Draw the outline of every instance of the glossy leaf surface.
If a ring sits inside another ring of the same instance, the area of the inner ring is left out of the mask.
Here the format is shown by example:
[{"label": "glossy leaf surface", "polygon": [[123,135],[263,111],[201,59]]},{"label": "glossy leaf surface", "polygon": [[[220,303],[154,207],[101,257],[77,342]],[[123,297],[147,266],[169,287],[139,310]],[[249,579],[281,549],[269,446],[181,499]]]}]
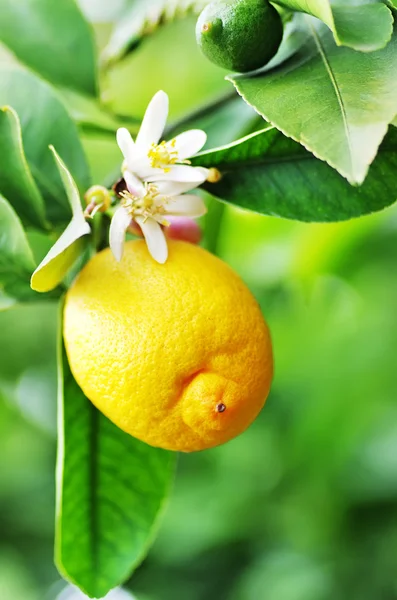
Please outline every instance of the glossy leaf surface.
[{"label": "glossy leaf surface", "polygon": [[56,560],[61,573],[91,597],[102,598],[110,590],[126,580],[145,556],[153,536],[173,479],[176,454],[148,446],[125,433],[114,425],[96,409],[84,395],[71,374],[66,357],[63,352],[59,373],[59,443],[57,473],[57,515]]},{"label": "glossy leaf surface", "polygon": [[293,57],[272,71],[255,75],[230,77],[240,95],[260,114],[285,134],[300,143],[317,157],[331,165],[352,184],[361,184],[365,179],[369,166],[375,157],[379,146],[391,122],[397,113],[397,32],[384,50],[368,54],[337,47],[329,30],[311,17],[304,17],[304,24],[309,35],[307,41]]}]

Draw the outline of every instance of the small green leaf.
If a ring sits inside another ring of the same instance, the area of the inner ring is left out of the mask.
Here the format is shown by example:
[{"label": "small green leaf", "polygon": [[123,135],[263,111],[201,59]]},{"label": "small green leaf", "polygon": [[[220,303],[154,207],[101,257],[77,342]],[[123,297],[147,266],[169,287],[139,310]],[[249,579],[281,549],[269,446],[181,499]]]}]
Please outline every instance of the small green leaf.
[{"label": "small green leaf", "polygon": [[91,597],[102,598],[108,591],[126,580],[143,559],[151,542],[173,479],[176,454],[149,446],[124,433],[99,412],[84,395],[72,376],[65,353],[60,357],[59,380],[59,442],[57,472],[57,500],[56,561],[61,574]]},{"label": "small green leaf", "polygon": [[0,196],[0,309],[8,308],[17,300],[28,300],[35,296],[34,292],[29,288],[29,281],[30,275],[35,266],[34,259],[21,222],[14,210],[4,197]]},{"label": "small green leaf", "polygon": [[53,83],[92,95],[96,94],[96,65],[93,35],[90,27],[83,17],[74,0],[17,0],[0,0],[0,39],[17,57],[20,61]]},{"label": "small green leaf", "polygon": [[370,52],[384,48],[391,38],[393,27],[393,17],[390,10],[384,4],[375,2],[371,0],[359,0],[352,3],[341,0],[334,2],[327,0],[277,0],[277,4],[291,10],[307,13],[323,21],[333,33],[336,43],[359,51]]},{"label": "small green leaf", "polygon": [[26,160],[23,148],[21,129],[18,116],[12,108],[6,107],[0,109],[0,151],[1,155],[0,174],[0,191],[8,198],[20,217],[27,223],[45,229],[45,209],[44,202],[33,178]]},{"label": "small green leaf", "polygon": [[303,221],[337,221],[349,219],[380,210],[397,201],[397,130],[391,128],[383,143],[364,184],[360,187],[352,187],[345,180],[326,164],[317,159],[300,145],[287,138],[274,128],[268,128],[260,132],[254,133],[230,145],[199,154],[191,160],[193,165],[218,168],[224,174],[218,184],[206,184],[206,189],[219,198],[241,207],[264,214]]},{"label": "small green leaf", "polygon": [[375,157],[380,143],[387,131],[388,125],[397,113],[397,32],[385,49],[367,55],[345,48],[338,48],[326,27],[307,16],[305,20],[307,32],[311,34],[306,43],[295,56],[273,71],[252,76],[241,76],[229,77],[245,101],[286,135],[296,140],[318,157],[336,169],[353,184],[360,184],[364,181],[369,166]]},{"label": "small green leaf", "polygon": [[80,142],[76,125],[72,121],[63,105],[51,87],[32,73],[17,69],[0,69],[0,105],[7,105],[12,107],[18,114],[21,123],[23,144],[27,160],[34,178],[45,201],[48,221],[58,224],[67,223],[70,219],[70,207],[56,166],[48,150],[49,145],[54,145],[65,160],[81,192],[85,191],[90,186],[90,175],[86,159]]},{"label": "small green leaf", "polygon": [[80,237],[90,233],[90,227],[86,221],[81,204],[79,191],[71,175],[66,166],[53,147],[50,147],[53,154],[71,206],[73,216],[71,221],[66,229],[42,261],[33,274],[31,280],[31,286],[33,290],[40,292],[50,291],[61,282],[82,252],[84,245]]}]

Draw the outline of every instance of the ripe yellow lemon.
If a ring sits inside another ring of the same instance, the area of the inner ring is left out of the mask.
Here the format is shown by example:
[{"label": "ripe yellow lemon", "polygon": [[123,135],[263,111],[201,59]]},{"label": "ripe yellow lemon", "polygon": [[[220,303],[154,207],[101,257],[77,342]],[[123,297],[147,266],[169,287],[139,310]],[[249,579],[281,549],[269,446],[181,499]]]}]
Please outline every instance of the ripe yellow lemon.
[{"label": "ripe yellow lemon", "polygon": [[121,263],[117,263],[108,248],[94,256],[81,272],[66,296],[64,330],[66,349],[74,377],[88,398],[112,421],[123,430],[149,444],[166,449],[189,452],[212,447],[227,441],[244,431],[259,413],[269,392],[273,370],[272,352],[269,332],[256,300],[238,276],[222,261],[201,248],[185,242],[169,240],[169,260],[163,265],[156,263],[149,254],[144,241],[127,242]]}]

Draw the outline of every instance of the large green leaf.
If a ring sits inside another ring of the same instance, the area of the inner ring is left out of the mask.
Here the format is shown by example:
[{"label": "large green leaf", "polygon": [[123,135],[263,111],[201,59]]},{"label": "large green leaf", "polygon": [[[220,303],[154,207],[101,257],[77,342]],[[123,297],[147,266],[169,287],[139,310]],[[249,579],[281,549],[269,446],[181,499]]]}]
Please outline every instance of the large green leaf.
[{"label": "large green leaf", "polygon": [[91,29],[73,0],[0,0],[0,40],[24,63],[50,81],[59,85],[73,88],[91,95],[96,94],[96,75],[95,52],[93,37]]},{"label": "large green leaf", "polygon": [[37,295],[29,287],[30,275],[35,266],[34,259],[21,223],[16,213],[7,200],[0,195],[0,309],[7,308],[12,305],[13,299],[20,300],[28,300]]},{"label": "large green leaf", "polygon": [[311,17],[305,16],[304,23],[310,37],[294,57],[272,71],[251,76],[235,76],[230,78],[243,98],[260,114],[288,136],[299,142],[319,158],[329,163],[353,184],[361,184],[391,121],[397,113],[397,32],[393,36],[392,41],[383,50],[369,54],[360,53],[347,48],[338,48],[327,28]]},{"label": "large green leaf", "polygon": [[71,374],[65,354],[62,355],[59,373],[59,443],[57,473],[57,504],[56,561],[62,575],[77,585],[90,597],[101,598],[112,588],[125,581],[145,556],[162,512],[173,478],[176,454],[151,447],[137,440],[120,430],[98,411],[84,395]]},{"label": "large green leaf", "polygon": [[27,159],[33,175],[45,200],[48,219],[56,223],[66,223],[70,218],[70,209],[67,197],[57,168],[48,149],[49,144],[54,145],[67,164],[82,193],[90,186],[90,177],[88,167],[78,135],[77,129],[60,100],[50,86],[31,73],[22,70],[8,69],[0,69],[0,105],[8,105],[14,108],[19,116],[21,124],[23,143]]},{"label": "large green leaf", "polygon": [[364,52],[371,52],[383,48],[390,40],[392,33],[393,17],[390,10],[384,4],[367,0],[335,0],[277,0],[277,4],[292,10],[307,13],[322,20],[333,32],[336,43]]},{"label": "large green leaf", "polygon": [[0,191],[5,197],[9,198],[12,205],[16,210],[21,218],[28,224],[40,227],[45,227],[45,209],[44,202],[33,178],[26,160],[22,143],[21,129],[18,117],[14,110],[9,107],[0,108],[0,152],[1,156],[0,171]]},{"label": "large green leaf", "polygon": [[52,146],[50,148],[52,152],[64,186],[66,191],[72,212],[72,219],[68,226],[47,254],[34,272],[31,279],[31,286],[35,291],[42,292],[46,292],[55,288],[63,279],[81,254],[84,248],[84,244],[81,238],[90,233],[90,227],[86,221],[81,204],[79,191],[73,178],[65,164]]},{"label": "large green leaf", "polygon": [[207,184],[207,189],[217,197],[237,205],[260,213],[303,221],[340,221],[377,211],[397,201],[397,130],[391,127],[372,166],[366,181],[361,187],[352,187],[329,166],[315,158],[300,145],[284,136],[273,127],[253,134],[228,146],[202,153],[191,160],[193,164],[208,167],[216,167],[224,174],[218,184]]}]

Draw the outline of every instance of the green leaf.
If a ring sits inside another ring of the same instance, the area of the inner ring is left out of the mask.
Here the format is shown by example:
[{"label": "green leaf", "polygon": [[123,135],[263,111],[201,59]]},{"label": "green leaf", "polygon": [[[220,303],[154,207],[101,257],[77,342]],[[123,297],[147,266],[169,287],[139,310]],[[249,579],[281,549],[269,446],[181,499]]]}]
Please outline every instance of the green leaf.
[{"label": "green leaf", "polygon": [[46,228],[44,202],[33,178],[26,160],[22,143],[22,137],[20,124],[18,116],[12,108],[6,107],[0,109],[0,150],[1,154],[0,177],[0,191],[8,198],[20,217],[28,224],[42,228]]},{"label": "green leaf", "polygon": [[218,184],[206,184],[206,189],[219,198],[241,207],[260,213],[302,221],[337,221],[349,219],[380,210],[397,201],[397,130],[391,128],[382,145],[380,151],[369,172],[366,182],[360,187],[351,187],[345,180],[326,164],[316,158],[297,143],[285,137],[276,128],[267,128],[225,147],[202,153],[192,159],[192,164],[217,168],[224,174]]},{"label": "green leaf", "polygon": [[35,296],[34,292],[29,288],[29,281],[31,273],[35,267],[34,259],[21,222],[14,210],[4,197],[0,196],[0,309],[8,308],[17,300],[28,300]]},{"label": "green leaf", "polygon": [[144,37],[153,33],[159,26],[192,13],[199,14],[208,2],[208,0],[151,0],[150,3],[145,0],[136,0],[128,13],[126,13],[115,28],[108,44],[103,53],[102,59],[109,64],[116,62],[122,59],[135,49]]},{"label": "green leaf", "polygon": [[386,5],[372,0],[362,0],[346,2],[346,0],[338,0],[333,2],[329,0],[277,0],[277,4],[291,10],[307,13],[323,21],[333,33],[336,43],[345,46],[364,52],[371,52],[384,48],[391,38],[393,27],[393,17]]},{"label": "green leaf", "polygon": [[96,409],[84,395],[72,375],[64,352],[60,360],[59,381],[59,442],[57,472],[57,502],[56,561],[61,574],[91,597],[102,598],[108,591],[126,580],[143,559],[151,542],[173,479],[176,454],[149,446],[128,435],[114,425]]},{"label": "green leaf", "polygon": [[312,17],[304,17],[305,26],[310,37],[294,57],[273,71],[250,76],[229,77],[245,101],[286,135],[299,142],[316,156],[330,164],[353,184],[361,184],[391,121],[397,113],[397,32],[386,49],[366,55],[346,48],[338,48],[326,26],[318,25]]},{"label": "green leaf", "polygon": [[81,204],[79,191],[72,177],[65,164],[52,146],[50,148],[52,152],[70,203],[73,216],[71,221],[66,229],[42,261],[33,274],[31,280],[31,285],[32,289],[38,292],[46,292],[51,290],[57,286],[64,278],[84,249],[84,244],[80,237],[90,233],[90,227],[86,221]]},{"label": "green leaf", "polygon": [[51,82],[65,87],[69,87],[91,95],[96,95],[96,70],[95,51],[92,31],[73,0],[17,0],[0,0],[0,40],[16,55],[19,60]]},{"label": "green leaf", "polygon": [[56,166],[47,147],[52,144],[56,147],[66,162],[81,192],[85,191],[90,185],[90,177],[88,167],[78,135],[77,129],[60,100],[50,86],[31,73],[17,69],[0,69],[0,105],[10,105],[18,113],[21,124],[23,143],[27,159],[34,178],[45,200],[47,217],[53,223],[67,223],[70,218],[70,207]]}]

